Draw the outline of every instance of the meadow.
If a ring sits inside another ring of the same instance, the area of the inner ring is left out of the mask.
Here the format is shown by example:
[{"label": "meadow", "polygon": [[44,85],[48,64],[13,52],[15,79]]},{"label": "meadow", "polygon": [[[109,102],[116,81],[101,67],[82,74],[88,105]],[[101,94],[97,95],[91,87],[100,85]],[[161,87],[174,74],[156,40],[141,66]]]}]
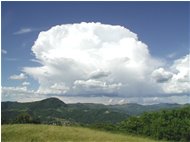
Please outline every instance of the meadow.
[{"label": "meadow", "polygon": [[155,142],[157,141],[146,138],[136,136],[120,134],[116,134],[102,131],[94,130],[87,128],[80,127],[64,126],[41,125],[29,124],[13,124],[11,125],[2,125],[1,131],[2,137],[2,142]]}]

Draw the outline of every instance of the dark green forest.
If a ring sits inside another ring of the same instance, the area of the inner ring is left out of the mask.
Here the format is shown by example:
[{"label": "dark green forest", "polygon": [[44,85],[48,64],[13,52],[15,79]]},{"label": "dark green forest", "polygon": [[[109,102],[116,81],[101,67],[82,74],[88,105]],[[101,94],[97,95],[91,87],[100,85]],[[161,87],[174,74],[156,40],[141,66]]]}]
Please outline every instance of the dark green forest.
[{"label": "dark green forest", "polygon": [[180,141],[189,142],[190,140],[190,106],[187,106],[187,107],[169,110],[163,110],[156,112],[146,112],[139,116],[133,116],[115,125],[111,124],[97,124],[92,126],[92,128],[101,129],[109,131],[113,131],[117,132],[128,133],[138,135],[142,135],[154,138],[160,140],[160,139],[172,141]]}]

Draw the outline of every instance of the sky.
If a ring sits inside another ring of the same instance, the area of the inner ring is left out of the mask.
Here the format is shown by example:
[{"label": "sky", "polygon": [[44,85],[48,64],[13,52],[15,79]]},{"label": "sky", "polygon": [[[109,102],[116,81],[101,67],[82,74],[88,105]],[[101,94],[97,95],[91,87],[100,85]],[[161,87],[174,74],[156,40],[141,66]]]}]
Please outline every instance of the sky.
[{"label": "sky", "polygon": [[111,104],[136,103],[143,104],[166,103],[190,103],[190,86],[189,82],[190,78],[189,71],[190,66],[189,41],[189,31],[190,8],[189,2],[1,2],[1,62],[2,66],[1,73],[2,92],[1,97],[2,101],[34,101],[50,97],[57,97],[67,103],[84,102]]}]

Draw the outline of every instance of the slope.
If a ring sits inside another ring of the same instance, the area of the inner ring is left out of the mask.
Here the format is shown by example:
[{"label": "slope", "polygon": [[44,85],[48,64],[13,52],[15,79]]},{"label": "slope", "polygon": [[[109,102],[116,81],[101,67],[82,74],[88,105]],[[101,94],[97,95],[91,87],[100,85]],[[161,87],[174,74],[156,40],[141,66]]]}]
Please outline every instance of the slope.
[{"label": "slope", "polygon": [[44,125],[38,125],[19,124],[15,125],[2,125],[2,141],[5,142],[13,142],[11,141],[18,142],[26,141],[35,142],[64,142],[114,142],[154,142],[156,141],[146,138],[136,137],[128,135],[115,134],[101,131],[93,130],[87,128],[75,127],[56,126]]}]

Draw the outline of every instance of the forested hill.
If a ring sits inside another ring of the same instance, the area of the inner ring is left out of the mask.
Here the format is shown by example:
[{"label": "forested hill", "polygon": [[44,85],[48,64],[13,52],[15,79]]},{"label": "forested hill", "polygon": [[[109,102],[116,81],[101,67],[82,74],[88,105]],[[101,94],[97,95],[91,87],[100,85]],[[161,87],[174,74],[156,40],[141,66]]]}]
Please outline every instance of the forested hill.
[{"label": "forested hill", "polygon": [[168,110],[164,110],[157,112],[153,112],[145,113],[141,115],[138,117],[131,117],[128,119],[120,123],[120,130],[129,132],[134,134],[138,134],[142,135],[149,136],[156,139],[163,139],[177,141],[182,141],[189,142],[190,140],[190,104],[188,107],[188,105],[185,107],[176,109]]},{"label": "forested hill", "polygon": [[190,105],[185,105],[185,106],[181,108],[169,109],[164,109],[159,111],[153,112],[146,112],[142,114],[139,116],[132,116],[127,119],[126,120],[116,124],[117,125],[109,124],[96,124],[91,126],[92,128],[104,130],[129,134],[129,133],[135,135],[142,135],[150,137],[159,140],[166,140],[176,142],[190,142]]},{"label": "forested hill", "polygon": [[56,98],[50,98],[40,101],[26,103],[12,102],[3,102],[1,103],[2,113],[2,124],[11,123],[20,123],[20,118],[24,117],[23,115],[27,116],[29,120],[27,120],[36,123],[55,124],[59,125],[70,124],[75,124],[75,123],[79,124],[83,124],[106,123],[117,123],[124,120],[130,116],[139,115],[143,113],[143,112],[156,111],[162,109],[166,109],[182,107],[182,105],[176,104],[163,104],[149,105],[147,106],[136,104],[110,105],[109,105],[86,103],[66,104],[60,100]]}]

